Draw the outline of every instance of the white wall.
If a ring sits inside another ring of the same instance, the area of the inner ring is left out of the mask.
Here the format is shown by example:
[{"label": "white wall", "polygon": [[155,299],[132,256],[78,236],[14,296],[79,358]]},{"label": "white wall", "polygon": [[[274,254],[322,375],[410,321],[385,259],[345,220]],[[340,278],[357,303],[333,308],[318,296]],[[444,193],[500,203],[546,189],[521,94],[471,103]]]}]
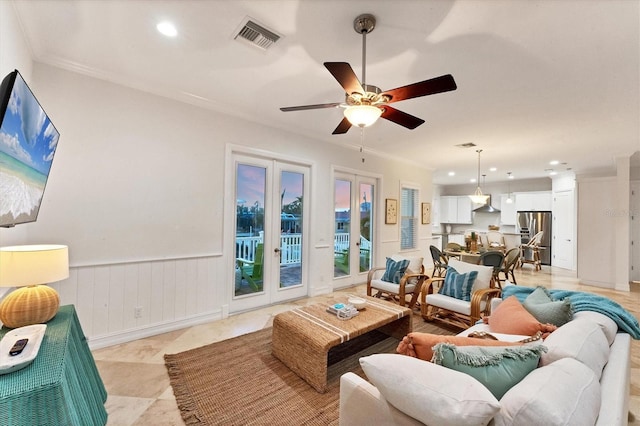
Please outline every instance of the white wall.
[{"label": "white wall", "polygon": [[[221,318],[228,314],[232,284],[224,281],[235,257],[223,242],[223,195],[229,183],[224,180],[226,145],[249,146],[277,156],[302,159],[312,164],[311,219],[310,294],[332,291],[332,283],[319,283],[317,271],[326,270],[325,276],[332,276],[332,252],[318,248],[333,240],[333,191],[332,170],[365,171],[383,176],[378,192],[380,206],[386,198],[399,198],[400,182],[411,182],[419,186],[421,201],[431,201],[431,173],[413,165],[367,155],[363,164],[358,150],[325,143],[170,100],[35,62],[29,84],[61,134],[59,143],[37,222],[0,230],[0,245],[40,243],[47,242],[68,244],[70,249],[71,277],[53,285],[61,293],[62,304],[75,304],[86,333],[97,347]],[[380,246],[376,258],[381,259],[399,250],[399,227],[390,225],[378,225]],[[431,235],[430,225],[422,225],[420,232],[420,249],[426,257]],[[143,318],[134,318],[135,306],[143,306]]]}]

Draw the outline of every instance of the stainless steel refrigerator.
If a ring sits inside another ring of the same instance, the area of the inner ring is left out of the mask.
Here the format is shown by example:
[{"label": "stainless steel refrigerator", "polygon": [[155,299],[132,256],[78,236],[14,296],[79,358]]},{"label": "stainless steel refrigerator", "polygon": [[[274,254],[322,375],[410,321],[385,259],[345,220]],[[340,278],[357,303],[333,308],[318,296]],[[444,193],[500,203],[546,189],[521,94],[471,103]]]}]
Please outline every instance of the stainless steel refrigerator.
[{"label": "stainless steel refrigerator", "polygon": [[550,265],[552,256],[552,213],[549,211],[517,211],[517,230],[520,234],[522,243],[525,244],[536,234],[540,231],[543,231],[543,237],[539,246],[541,263],[545,265]]}]

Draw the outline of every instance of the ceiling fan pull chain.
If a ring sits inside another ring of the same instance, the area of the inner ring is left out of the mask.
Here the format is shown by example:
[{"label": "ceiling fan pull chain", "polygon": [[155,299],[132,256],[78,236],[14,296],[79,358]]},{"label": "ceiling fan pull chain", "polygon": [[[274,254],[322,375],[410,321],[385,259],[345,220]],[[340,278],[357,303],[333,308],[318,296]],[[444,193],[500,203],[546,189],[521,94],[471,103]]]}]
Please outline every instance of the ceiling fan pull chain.
[{"label": "ceiling fan pull chain", "polygon": [[360,151],[362,155],[362,157],[361,159],[363,164],[365,162],[364,153],[364,127],[360,127],[361,131],[361,142]]}]

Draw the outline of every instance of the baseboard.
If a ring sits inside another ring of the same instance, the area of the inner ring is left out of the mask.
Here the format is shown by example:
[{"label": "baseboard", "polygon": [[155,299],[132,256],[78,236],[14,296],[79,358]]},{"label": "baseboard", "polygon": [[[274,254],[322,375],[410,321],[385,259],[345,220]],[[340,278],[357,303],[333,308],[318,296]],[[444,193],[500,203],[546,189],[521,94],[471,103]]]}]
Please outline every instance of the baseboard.
[{"label": "baseboard", "polygon": [[178,320],[160,323],[103,335],[94,337],[87,339],[90,350],[94,350],[118,344],[125,343],[144,338],[193,326],[220,320],[224,317],[221,310]]}]

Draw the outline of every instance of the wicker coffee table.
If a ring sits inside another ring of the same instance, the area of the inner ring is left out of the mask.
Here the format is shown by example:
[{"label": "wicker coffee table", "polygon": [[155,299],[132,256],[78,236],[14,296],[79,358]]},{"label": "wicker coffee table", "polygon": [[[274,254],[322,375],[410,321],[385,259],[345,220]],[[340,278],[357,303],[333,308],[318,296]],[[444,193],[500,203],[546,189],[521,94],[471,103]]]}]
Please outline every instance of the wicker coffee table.
[{"label": "wicker coffee table", "polygon": [[367,299],[367,307],[356,316],[347,320],[340,320],[333,314],[326,312],[326,308],[334,303],[346,303],[347,296],[338,297],[326,304],[317,304],[299,308],[279,314],[274,318],[272,340],[272,354],[319,392],[324,394],[327,383],[327,363],[329,350],[369,331],[377,330],[399,339],[412,331],[412,310],[373,297],[361,296]]}]

